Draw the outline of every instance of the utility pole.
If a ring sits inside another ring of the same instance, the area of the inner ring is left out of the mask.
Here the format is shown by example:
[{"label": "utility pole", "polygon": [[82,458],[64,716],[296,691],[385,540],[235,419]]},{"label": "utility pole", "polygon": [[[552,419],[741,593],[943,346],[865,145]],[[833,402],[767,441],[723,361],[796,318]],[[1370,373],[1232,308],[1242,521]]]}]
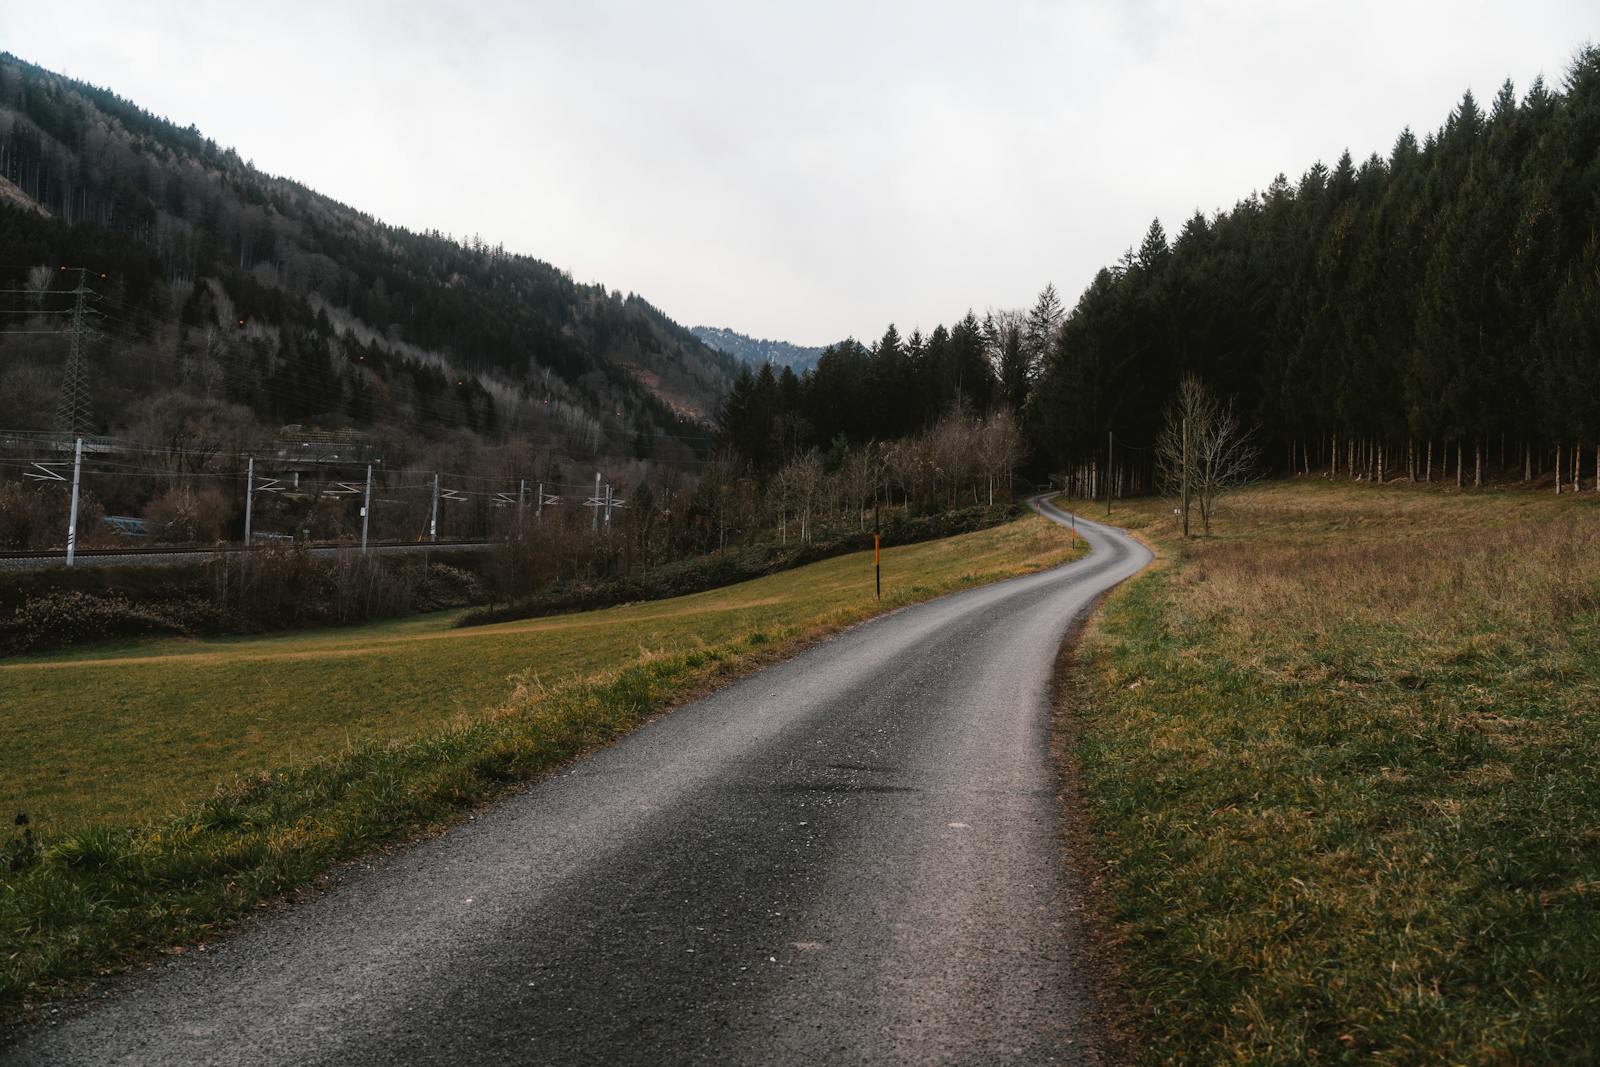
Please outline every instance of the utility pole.
[{"label": "utility pole", "polygon": [[613,492],[611,486],[608,482],[605,486],[604,513],[604,519],[607,531],[609,532],[611,520]]},{"label": "utility pole", "polygon": [[87,380],[86,354],[88,329],[85,322],[86,300],[90,292],[85,283],[86,268],[79,268],[72,322],[69,332],[69,354],[63,373],[62,386],[56,413],[56,428],[63,433],[76,435],[87,431],[89,415],[89,396]]},{"label": "utility pole", "polygon": [[1106,510],[1107,517],[1111,516],[1112,504],[1112,495],[1114,478],[1113,473],[1114,435],[1112,431],[1108,430],[1108,460],[1105,475],[1107,499]]},{"label": "utility pole", "polygon": [[253,502],[254,484],[253,471],[254,461],[252,456],[247,459],[247,488],[246,505],[244,521],[244,534],[243,543],[247,548],[251,544],[253,509]]},{"label": "utility pole", "polygon": [[522,536],[524,521],[526,480],[522,478],[519,482],[517,505],[516,530],[519,541]]},{"label": "utility pole", "polygon": [[437,472],[433,475],[429,535],[431,543],[437,541],[438,510],[440,482],[439,474]]},{"label": "utility pole", "polygon": [[1183,534],[1186,539],[1190,532],[1190,456],[1189,419],[1185,416],[1181,423],[1182,446],[1181,475],[1182,486],[1181,493],[1182,519]]},{"label": "utility pole", "polygon": [[593,501],[594,509],[592,516],[591,528],[592,532],[598,531],[601,501],[601,473],[597,471],[595,475],[595,484]]},{"label": "utility pole", "polygon": [[372,483],[372,466],[369,462],[366,469],[366,480],[362,511],[362,524],[361,550],[364,556],[368,550],[368,532],[370,516],[370,510]]},{"label": "utility pole", "polygon": [[538,488],[536,506],[536,519],[542,526],[542,511],[544,500],[543,484],[542,481],[538,483]]},{"label": "utility pole", "polygon": [[66,566],[70,567],[74,565],[76,544],[76,532],[78,511],[82,448],[83,441],[80,435],[75,440],[73,476],[71,491],[69,521],[66,549]]}]

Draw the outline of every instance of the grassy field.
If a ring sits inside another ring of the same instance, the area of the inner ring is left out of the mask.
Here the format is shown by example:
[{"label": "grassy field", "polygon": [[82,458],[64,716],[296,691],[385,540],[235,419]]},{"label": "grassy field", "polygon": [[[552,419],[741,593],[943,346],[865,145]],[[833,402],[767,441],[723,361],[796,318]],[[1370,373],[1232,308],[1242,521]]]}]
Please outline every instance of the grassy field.
[{"label": "grassy field", "polygon": [[[36,829],[72,829],[88,824],[127,824],[164,816],[206,797],[220,781],[331,754],[369,742],[387,742],[446,727],[504,703],[521,680],[551,690],[631,665],[642,657],[738,642],[759,631],[773,641],[858,620],[875,612],[871,553],[858,553],[761,580],[676,599],[465,630],[453,629],[454,613],[314,633],[213,641],[163,640],[36,659],[0,661],[0,775],[9,809],[28,812]],[[884,556],[886,606],[1058,562],[1068,542],[1047,523],[1031,518],[989,532],[890,550]]]},{"label": "grassy field", "polygon": [[1461,493],[1314,481],[1260,487],[1229,499],[1213,538],[1181,542],[1165,502],[1119,507],[1115,517],[1161,546],[1168,563],[1114,594],[1084,639],[1066,702],[1105,891],[1101,908],[1120,946],[1133,1013],[1135,1059],[1151,1063],[1600,1063],[1600,574],[1600,500],[1518,492]]},{"label": "grassy field", "polygon": [[153,642],[0,665],[0,767],[8,802],[32,821],[0,847],[0,1015],[26,1015],[41,998],[153,952],[202,939],[263,902],[305,885],[333,863],[452,820],[463,810],[626,732],[666,705],[791,653],[802,644],[891,608],[950,591],[1063,563],[1082,552],[1061,528],[1035,516],[986,531],[885,551],[883,601],[873,599],[871,553],[841,557],[755,581],[678,599],[474,629],[451,629],[452,616],[415,619],[364,628],[250,640]]}]

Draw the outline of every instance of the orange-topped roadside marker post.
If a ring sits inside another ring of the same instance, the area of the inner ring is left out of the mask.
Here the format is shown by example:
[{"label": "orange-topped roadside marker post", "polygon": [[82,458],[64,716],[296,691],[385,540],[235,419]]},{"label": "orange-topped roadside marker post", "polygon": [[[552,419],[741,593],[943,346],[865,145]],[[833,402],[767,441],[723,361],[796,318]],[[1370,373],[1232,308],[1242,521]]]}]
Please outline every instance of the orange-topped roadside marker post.
[{"label": "orange-topped roadside marker post", "polygon": [[881,600],[881,548],[880,533],[874,532],[874,553],[875,569],[876,597]]}]

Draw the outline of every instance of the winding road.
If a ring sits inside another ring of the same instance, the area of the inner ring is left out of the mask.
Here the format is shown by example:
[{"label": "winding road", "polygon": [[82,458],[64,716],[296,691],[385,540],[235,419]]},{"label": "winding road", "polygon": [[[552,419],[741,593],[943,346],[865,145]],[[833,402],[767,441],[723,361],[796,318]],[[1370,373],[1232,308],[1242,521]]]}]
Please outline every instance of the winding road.
[{"label": "winding road", "polygon": [[[1122,532],[1078,519],[1093,553],[1057,569],[957,594],[883,616],[661,718],[433,840],[344,871],[330,891],[69,1008],[0,1051],[0,1061],[27,1064],[1099,1063],[1080,929],[1066,887],[1057,776],[1050,755],[1050,674],[1062,639],[1102,592],[1146,566],[1151,553]],[[1041,511],[1062,523],[1068,519],[1040,498]]]}]

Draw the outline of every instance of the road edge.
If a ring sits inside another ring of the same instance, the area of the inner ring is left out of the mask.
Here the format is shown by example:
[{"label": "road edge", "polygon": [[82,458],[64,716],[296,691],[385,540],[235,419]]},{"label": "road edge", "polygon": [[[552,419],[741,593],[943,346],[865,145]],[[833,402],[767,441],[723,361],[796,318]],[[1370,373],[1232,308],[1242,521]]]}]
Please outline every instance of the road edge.
[{"label": "road edge", "polygon": [[[1084,786],[1078,752],[1084,726],[1073,699],[1083,641],[1108,599],[1167,564],[1167,557],[1138,532],[1115,526],[1118,531],[1145,546],[1153,556],[1144,568],[1104,592],[1067,628],[1052,665],[1049,686],[1049,754],[1056,781],[1062,871],[1069,925],[1076,926],[1083,952],[1078,961],[1083,975],[1083,988],[1090,1001],[1096,1045],[1104,1067],[1132,1064],[1138,1035],[1132,983],[1123,948],[1123,936],[1110,917],[1110,893],[1104,878],[1105,867],[1096,858],[1092,816]],[[1054,493],[1030,499],[1040,514],[1050,517],[1038,504],[1045,503],[1065,514],[1072,514],[1053,503]]]}]

